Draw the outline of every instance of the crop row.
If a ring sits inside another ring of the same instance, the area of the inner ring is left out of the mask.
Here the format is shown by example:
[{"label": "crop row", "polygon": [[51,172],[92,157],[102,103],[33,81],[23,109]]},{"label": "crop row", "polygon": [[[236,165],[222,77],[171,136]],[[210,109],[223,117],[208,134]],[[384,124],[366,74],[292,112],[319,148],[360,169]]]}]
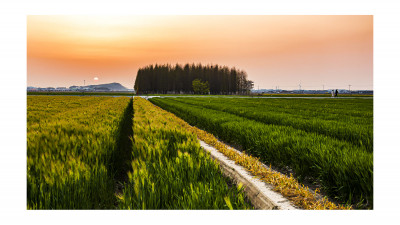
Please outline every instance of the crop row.
[{"label": "crop row", "polygon": [[175,122],[180,124],[180,126],[191,133],[196,134],[197,138],[212,146],[231,160],[232,160],[237,164],[248,170],[252,175],[273,186],[274,190],[286,197],[295,205],[301,208],[306,209],[320,210],[321,209],[352,209],[350,205],[339,205],[332,202],[327,199],[326,196],[322,198],[318,195],[319,190],[315,188],[315,192],[312,191],[307,187],[300,183],[292,176],[289,177],[277,172],[266,166],[257,158],[247,154],[233,149],[217,139],[215,136],[207,132],[189,124],[180,118],[173,115]]},{"label": "crop row", "polygon": [[187,100],[199,102],[215,103],[221,105],[235,105],[235,107],[242,107],[261,108],[264,110],[277,112],[299,116],[303,118],[313,118],[315,117],[328,120],[334,120],[349,121],[354,120],[354,122],[361,124],[368,124],[372,122],[373,118],[373,99],[316,99],[305,99],[297,98],[291,99],[279,98],[281,99],[273,98],[223,98],[203,97],[204,98],[189,97],[185,98],[175,98],[182,100]]},{"label": "crop row", "polygon": [[118,144],[119,128],[129,102],[129,98],[84,97],[80,98],[74,97],[28,97],[28,104],[27,159],[27,208],[32,209],[84,209],[111,208],[115,203],[113,161]]},{"label": "crop row", "polygon": [[174,115],[154,106],[149,102],[141,98],[134,98],[134,112],[132,157],[133,157],[131,172],[128,173],[128,181],[124,186],[123,192],[119,197],[118,208],[125,209],[248,209],[252,207],[245,197],[242,187],[230,184],[230,180],[222,175],[218,163],[211,159],[209,155],[202,150],[195,135],[186,131],[178,122]]},{"label": "crop row", "polygon": [[[372,108],[369,112],[367,107],[372,106],[372,100],[361,99],[362,105],[356,108],[353,99],[329,99],[330,101],[319,99],[306,99],[307,101],[303,99],[279,99],[281,102],[280,106],[276,99],[261,99],[257,100],[251,99],[229,99],[223,100],[215,98],[177,98],[174,100],[187,104],[195,105],[226,112],[253,120],[268,124],[288,126],[309,132],[313,132],[349,142],[366,150],[372,153],[373,149]],[[354,115],[345,115],[351,110],[365,108]],[[342,105],[340,109],[336,107],[337,102]],[[319,103],[324,105],[316,105]]]},{"label": "crop row", "polygon": [[358,203],[364,200],[372,207],[373,187],[373,155],[361,148],[344,141],[339,140],[320,134],[307,132],[288,126],[261,123],[234,114],[185,103],[170,99],[151,98],[151,102],[175,114],[191,124],[207,130],[228,143],[239,145],[249,153],[266,163],[280,167],[289,166],[299,179],[311,177],[322,185],[322,189],[329,195],[343,202]]}]

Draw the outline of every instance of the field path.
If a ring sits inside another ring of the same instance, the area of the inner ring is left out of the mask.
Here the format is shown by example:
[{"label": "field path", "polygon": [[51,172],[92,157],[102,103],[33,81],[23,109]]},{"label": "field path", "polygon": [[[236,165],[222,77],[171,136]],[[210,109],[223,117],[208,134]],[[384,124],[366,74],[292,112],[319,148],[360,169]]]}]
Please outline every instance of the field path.
[{"label": "field path", "polygon": [[249,173],[246,169],[239,165],[238,165],[216,149],[203,141],[200,140],[200,144],[203,149],[210,153],[211,157],[218,161],[223,172],[225,176],[232,178],[236,184],[242,183],[244,185],[247,196],[255,207],[258,209],[271,209],[290,210],[294,210],[299,209],[291,204],[290,200],[286,198],[277,192],[273,191],[273,186],[262,181],[257,178]]}]

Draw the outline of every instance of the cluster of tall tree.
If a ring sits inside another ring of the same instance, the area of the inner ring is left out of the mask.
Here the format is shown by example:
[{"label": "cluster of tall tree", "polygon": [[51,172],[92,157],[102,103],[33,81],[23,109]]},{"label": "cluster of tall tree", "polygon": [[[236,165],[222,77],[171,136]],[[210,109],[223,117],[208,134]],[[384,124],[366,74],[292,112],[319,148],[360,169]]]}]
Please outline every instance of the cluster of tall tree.
[{"label": "cluster of tall tree", "polygon": [[138,94],[165,94],[172,93],[193,94],[194,92],[192,81],[198,79],[202,82],[208,82],[210,94],[247,94],[254,86],[253,81],[247,80],[247,75],[245,71],[226,67],[228,66],[210,65],[204,66],[200,64],[185,64],[184,66],[177,64],[174,66],[168,64],[164,65],[154,65],[150,65],[139,69],[136,78],[134,88]]}]

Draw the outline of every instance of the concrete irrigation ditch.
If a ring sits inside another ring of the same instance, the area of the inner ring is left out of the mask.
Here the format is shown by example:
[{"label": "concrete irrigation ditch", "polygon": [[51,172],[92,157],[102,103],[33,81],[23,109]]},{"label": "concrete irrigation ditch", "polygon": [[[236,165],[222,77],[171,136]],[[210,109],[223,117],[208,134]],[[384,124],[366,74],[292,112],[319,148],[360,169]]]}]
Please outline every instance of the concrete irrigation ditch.
[{"label": "concrete irrigation ditch", "polygon": [[235,183],[242,183],[246,192],[248,197],[255,208],[260,209],[269,209],[290,210],[294,210],[299,209],[291,204],[290,200],[289,200],[277,192],[273,191],[273,186],[262,181],[258,179],[252,175],[243,167],[238,165],[223,154],[213,147],[204,142],[205,141],[200,140],[200,145],[205,151],[209,152],[211,157],[216,160],[220,163],[220,167],[224,175],[229,177],[234,180]]}]

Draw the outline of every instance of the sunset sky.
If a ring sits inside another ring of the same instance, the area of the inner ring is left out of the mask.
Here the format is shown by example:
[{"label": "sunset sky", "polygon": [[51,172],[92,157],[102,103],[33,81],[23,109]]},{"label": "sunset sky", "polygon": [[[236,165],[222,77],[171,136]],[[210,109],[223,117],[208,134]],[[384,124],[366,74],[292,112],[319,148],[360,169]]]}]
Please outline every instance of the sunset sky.
[{"label": "sunset sky", "polygon": [[151,64],[176,64],[195,63],[224,65],[244,70],[255,84],[254,88],[265,88],[298,89],[301,82],[302,89],[325,89],[333,88],[347,89],[350,83],[352,89],[373,89],[373,16],[322,16],[27,16],[27,86],[46,87],[68,87],[72,85],[82,85],[86,79],[86,85],[116,82],[132,89],[138,68]]}]

